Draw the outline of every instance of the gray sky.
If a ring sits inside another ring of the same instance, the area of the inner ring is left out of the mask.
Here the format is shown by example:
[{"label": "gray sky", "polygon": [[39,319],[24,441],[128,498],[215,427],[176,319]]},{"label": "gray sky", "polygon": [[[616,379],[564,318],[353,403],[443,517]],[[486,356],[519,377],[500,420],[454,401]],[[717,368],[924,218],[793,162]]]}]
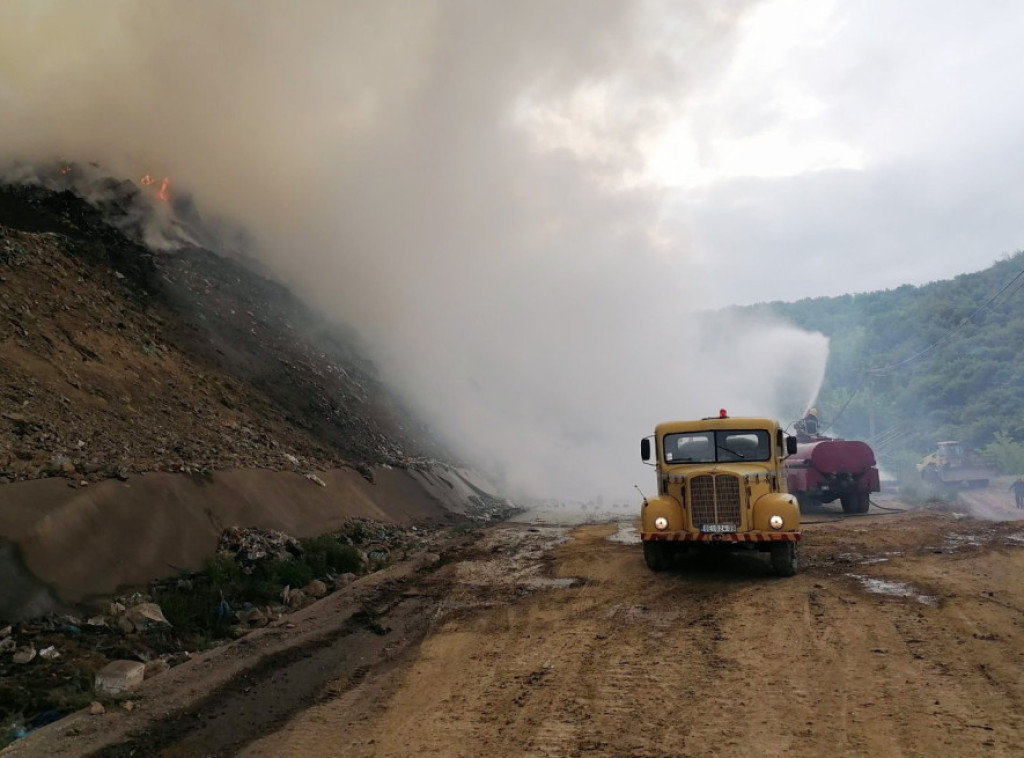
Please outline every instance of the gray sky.
[{"label": "gray sky", "polygon": [[637,439],[663,420],[730,412],[791,418],[813,401],[828,356],[825,338],[781,324],[753,323],[697,314],[731,304],[873,290],[928,281],[982,268],[1020,245],[1023,174],[1015,171],[1024,102],[1016,96],[1024,13],[1015,3],[707,0],[393,0],[276,2],[272,0],[7,0],[0,4],[0,158],[95,160],[124,176],[171,176],[173,187],[192,193],[201,209],[243,222],[258,241],[265,265],[332,316],[354,324],[374,341],[377,361],[442,435],[528,493],[569,497],[624,497],[650,474],[637,463]]},{"label": "gray sky", "polygon": [[[892,288],[907,283],[918,284],[975,270],[1024,247],[1024,175],[1017,166],[1024,144],[1024,103],[1018,95],[1024,71],[1019,41],[1024,30],[1024,5],[1013,2],[796,2],[781,0],[758,5],[745,19],[733,57],[695,92],[688,116],[660,151],[663,180],[681,186],[665,212],[686,233],[717,297],[743,303]],[[739,272],[739,279],[722,286],[725,271]]]}]

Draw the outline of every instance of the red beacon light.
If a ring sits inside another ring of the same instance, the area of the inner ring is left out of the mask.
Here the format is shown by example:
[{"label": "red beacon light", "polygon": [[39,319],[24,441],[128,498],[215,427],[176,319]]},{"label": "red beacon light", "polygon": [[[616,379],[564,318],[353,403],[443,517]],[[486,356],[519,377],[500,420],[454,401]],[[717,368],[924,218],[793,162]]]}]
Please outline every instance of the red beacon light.
[{"label": "red beacon light", "polygon": [[719,414],[719,418],[727,418],[728,416],[726,409],[722,408],[724,409],[720,409]]}]

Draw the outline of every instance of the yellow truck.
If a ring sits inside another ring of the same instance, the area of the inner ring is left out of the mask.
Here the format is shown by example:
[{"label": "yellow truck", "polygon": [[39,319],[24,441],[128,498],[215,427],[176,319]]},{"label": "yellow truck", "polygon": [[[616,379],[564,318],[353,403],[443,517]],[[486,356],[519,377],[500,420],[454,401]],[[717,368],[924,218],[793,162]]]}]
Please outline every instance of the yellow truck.
[{"label": "yellow truck", "polygon": [[641,440],[641,459],[657,469],[657,496],[644,499],[641,512],[641,537],[645,562],[653,572],[668,568],[676,554],[689,549],[724,549],[768,551],[774,571],[781,576],[794,576],[798,566],[797,546],[801,538],[799,506],[795,497],[787,492],[787,479],[782,461],[796,452],[797,438],[786,435],[775,419],[729,416],[723,409],[718,416],[697,420],[668,422],[657,425],[654,434]]}]

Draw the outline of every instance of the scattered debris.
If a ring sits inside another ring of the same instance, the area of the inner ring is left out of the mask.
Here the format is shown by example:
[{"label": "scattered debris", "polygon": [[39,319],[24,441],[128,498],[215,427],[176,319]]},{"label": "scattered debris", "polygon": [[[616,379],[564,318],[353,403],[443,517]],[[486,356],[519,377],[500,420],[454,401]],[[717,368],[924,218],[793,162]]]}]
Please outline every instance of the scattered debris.
[{"label": "scattered debris", "polygon": [[301,551],[298,540],[277,531],[252,528],[231,527],[222,533],[217,547],[220,552],[230,554],[246,573],[251,573],[258,564],[270,560],[283,559],[299,555]]},{"label": "scattered debris", "polygon": [[327,487],[326,483],[318,476],[311,472],[304,474],[307,479],[317,484],[322,487]]}]

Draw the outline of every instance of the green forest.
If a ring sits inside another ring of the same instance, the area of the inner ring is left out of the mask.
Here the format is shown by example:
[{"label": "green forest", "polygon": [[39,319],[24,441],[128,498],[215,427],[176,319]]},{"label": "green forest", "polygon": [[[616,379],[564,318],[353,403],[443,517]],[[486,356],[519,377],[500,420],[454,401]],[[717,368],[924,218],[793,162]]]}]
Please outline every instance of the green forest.
[{"label": "green forest", "polygon": [[961,275],[951,280],[868,293],[806,299],[791,303],[776,302],[739,309],[756,314],[770,313],[807,330],[821,332],[830,338],[830,353],[824,382],[816,406],[827,434],[871,442],[881,463],[896,467],[933,450],[937,440],[960,440],[969,449],[983,451],[1009,473],[1024,464],[1024,296],[1024,252],[1019,252],[980,272]]}]

